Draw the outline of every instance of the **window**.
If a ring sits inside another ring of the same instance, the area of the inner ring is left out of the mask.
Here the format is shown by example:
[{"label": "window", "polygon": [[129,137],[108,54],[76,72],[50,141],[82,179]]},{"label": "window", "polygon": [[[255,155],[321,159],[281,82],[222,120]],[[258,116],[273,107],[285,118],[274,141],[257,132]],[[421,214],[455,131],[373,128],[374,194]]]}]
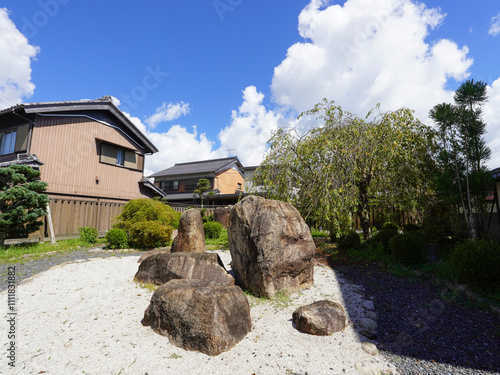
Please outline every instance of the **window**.
[{"label": "window", "polygon": [[13,153],[15,150],[15,148],[17,132],[16,130],[13,130],[9,131],[0,133],[0,153],[1,155]]},{"label": "window", "polygon": [[160,181],[160,189],[164,191],[178,190],[178,185],[179,181],[177,180],[175,181]]},{"label": "window", "polygon": [[117,153],[116,160],[116,165],[124,166],[125,158],[125,151],[121,149],[117,149],[116,152]]},{"label": "window", "polygon": [[242,189],[242,184],[240,183],[237,184],[237,189],[241,191]]}]

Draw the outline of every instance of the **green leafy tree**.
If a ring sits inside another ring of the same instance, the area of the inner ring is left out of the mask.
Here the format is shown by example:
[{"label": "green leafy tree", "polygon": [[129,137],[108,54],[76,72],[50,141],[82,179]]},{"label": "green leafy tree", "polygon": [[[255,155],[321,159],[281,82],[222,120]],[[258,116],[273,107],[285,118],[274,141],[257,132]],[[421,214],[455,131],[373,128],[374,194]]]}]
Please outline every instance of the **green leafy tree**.
[{"label": "green leafy tree", "polygon": [[44,182],[40,181],[40,172],[26,165],[13,165],[0,168],[0,247],[3,247],[7,235],[22,236],[33,232],[40,228],[43,223],[37,219],[47,214],[46,209],[49,199],[44,193],[48,185]]},{"label": "green leafy tree", "polygon": [[457,90],[454,97],[455,104],[442,103],[435,106],[429,113],[438,128],[440,150],[438,159],[440,167],[440,172],[435,181],[437,190],[443,204],[449,207],[450,213],[456,217],[455,222],[458,226],[458,216],[463,214],[467,230],[472,238],[477,236],[477,226],[474,213],[482,213],[484,209],[484,198],[493,185],[491,175],[484,163],[490,158],[491,152],[482,138],[486,131],[486,125],[482,119],[482,106],[487,100],[487,86],[485,82],[471,80],[464,81]]},{"label": "green leafy tree", "polygon": [[325,99],[311,110],[304,113],[300,116],[312,115],[323,122],[323,126],[315,128],[304,134],[299,134],[294,130],[279,129],[269,141],[269,151],[264,161],[254,174],[254,184],[265,186],[271,197],[287,201],[295,205],[304,217],[309,220],[329,228],[331,234],[339,234],[350,228],[355,215],[359,218],[365,240],[371,236],[371,224],[370,215],[374,206],[381,207],[386,206],[395,207],[408,212],[422,212],[431,194],[429,181],[433,166],[432,155],[434,148],[434,133],[415,118],[412,111],[404,108],[394,112],[380,113],[372,121],[368,121],[371,111],[364,120],[342,110],[332,102]]},{"label": "green leafy tree", "polygon": [[[211,190],[212,188],[208,179],[203,178],[198,181],[196,190],[194,190],[194,195],[201,199],[201,208],[203,208],[204,195],[206,192]],[[212,191],[207,194],[209,197],[214,195]]]}]

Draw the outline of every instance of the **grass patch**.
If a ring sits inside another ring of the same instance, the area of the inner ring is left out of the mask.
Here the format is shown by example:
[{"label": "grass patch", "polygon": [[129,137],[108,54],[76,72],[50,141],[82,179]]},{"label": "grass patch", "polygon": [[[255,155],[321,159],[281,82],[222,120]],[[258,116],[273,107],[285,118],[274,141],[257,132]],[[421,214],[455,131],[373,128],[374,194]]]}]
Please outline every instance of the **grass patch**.
[{"label": "grass patch", "polygon": [[159,286],[154,284],[144,283],[139,283],[140,287],[141,287],[148,290],[153,292],[157,290]]},{"label": "grass patch", "polygon": [[[49,242],[39,243],[21,243],[23,244],[10,245],[0,249],[0,264],[21,264],[31,260],[34,260],[48,256],[57,256],[78,250],[85,246],[80,239],[72,239],[68,240],[57,241],[54,245]],[[102,243],[103,239],[98,241]]]},{"label": "grass patch", "polygon": [[316,229],[311,229],[311,234],[313,238],[327,238],[329,237],[329,233],[325,231],[320,231]]},{"label": "grass patch", "polygon": [[289,294],[285,291],[278,291],[274,298],[270,298],[262,296],[258,296],[253,292],[248,290],[244,290],[244,294],[248,297],[250,307],[252,307],[263,304],[268,303],[275,308],[285,308],[289,306],[291,302],[291,298]]},{"label": "grass patch", "polygon": [[212,250],[229,249],[229,247],[227,229],[223,228],[220,237],[215,239],[209,239],[207,237],[205,241],[207,250]]}]

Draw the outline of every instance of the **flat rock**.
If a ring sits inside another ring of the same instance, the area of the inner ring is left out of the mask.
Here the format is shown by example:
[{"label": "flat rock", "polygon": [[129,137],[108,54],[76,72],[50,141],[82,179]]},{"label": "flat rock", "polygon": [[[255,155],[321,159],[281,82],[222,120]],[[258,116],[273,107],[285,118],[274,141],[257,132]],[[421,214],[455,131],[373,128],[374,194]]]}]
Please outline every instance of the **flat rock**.
[{"label": "flat rock", "polygon": [[217,282],[230,285],[234,285],[234,279],[226,270],[218,254],[216,253],[161,253],[147,257],[139,266],[139,268],[134,278],[136,282],[160,285],[174,279],[194,279]]},{"label": "flat rock", "polygon": [[365,337],[369,339],[370,340],[376,340],[377,336],[374,332],[366,329],[363,329],[359,331],[359,335],[360,334]]},{"label": "flat rock", "polygon": [[365,375],[381,375],[383,372],[383,366],[374,358],[367,358],[359,361],[355,364],[355,368],[360,374]]},{"label": "flat rock", "polygon": [[368,300],[364,300],[362,304],[365,309],[369,311],[374,311],[375,309],[373,301]]},{"label": "flat rock", "polygon": [[346,327],[346,318],[344,308],[339,303],[326,300],[317,301],[309,305],[300,307],[293,312],[292,319],[296,327],[299,331],[315,335],[329,335],[342,330]]},{"label": "flat rock", "polygon": [[154,292],[149,306],[145,312],[142,324],[151,327],[154,331],[169,338],[170,343],[187,350],[199,351],[208,355],[214,356],[229,350],[245,337],[251,329],[250,307],[246,297],[240,287],[198,280],[185,280],[174,280],[162,285]]},{"label": "flat rock", "polygon": [[362,342],[361,345],[362,350],[368,354],[374,356],[378,354],[378,350],[375,344],[368,342]]},{"label": "flat rock", "polygon": [[358,323],[361,328],[370,330],[371,331],[376,331],[378,327],[377,323],[371,319],[367,318],[361,318]]},{"label": "flat rock", "polygon": [[170,248],[162,248],[160,249],[156,249],[143,252],[138,260],[138,263],[142,263],[145,259],[153,255],[159,254],[162,253],[170,253]]}]

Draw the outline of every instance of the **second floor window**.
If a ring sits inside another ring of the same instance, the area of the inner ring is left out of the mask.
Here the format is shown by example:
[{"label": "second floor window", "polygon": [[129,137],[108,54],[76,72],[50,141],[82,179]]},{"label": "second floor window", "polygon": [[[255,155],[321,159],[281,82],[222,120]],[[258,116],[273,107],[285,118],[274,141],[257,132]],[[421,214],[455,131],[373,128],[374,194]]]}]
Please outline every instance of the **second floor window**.
[{"label": "second floor window", "polygon": [[14,152],[15,148],[17,132],[16,130],[11,130],[13,131],[4,132],[0,133],[0,154],[2,155],[12,153]]},{"label": "second floor window", "polygon": [[160,189],[162,189],[164,191],[178,190],[178,183],[179,181],[175,180],[177,181],[160,181]]},{"label": "second floor window", "polygon": [[117,149],[117,154],[116,165],[124,166],[125,158],[125,151],[121,149]]}]

